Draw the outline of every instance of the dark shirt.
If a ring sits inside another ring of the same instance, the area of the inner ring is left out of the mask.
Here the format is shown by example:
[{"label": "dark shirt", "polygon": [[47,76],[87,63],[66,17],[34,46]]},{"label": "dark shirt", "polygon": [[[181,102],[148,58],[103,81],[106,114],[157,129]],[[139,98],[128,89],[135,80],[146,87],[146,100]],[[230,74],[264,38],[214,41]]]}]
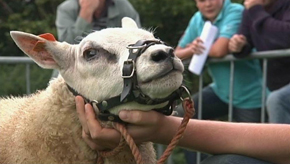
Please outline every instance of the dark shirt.
[{"label": "dark shirt", "polygon": [[[248,10],[244,10],[242,22],[238,32],[239,34],[243,34],[247,38],[248,44],[244,47],[240,53],[235,53],[234,56],[237,57],[242,57],[246,56],[250,54],[253,48],[256,48],[257,51],[263,51],[283,49],[290,49],[290,0],[277,0],[267,8],[262,7],[264,6],[258,5],[254,6]],[[289,83],[290,83],[290,57],[284,57],[282,58],[276,58],[268,60],[267,78],[267,85],[270,90],[275,90],[280,88]]]},{"label": "dark shirt", "polygon": [[93,23],[92,21],[93,26],[93,30],[95,31],[99,31],[103,29],[107,28],[107,23],[108,11],[109,5],[113,5],[111,6],[115,5],[113,1],[111,0],[106,0],[105,3],[104,9],[99,18],[96,18],[94,15],[93,19]]}]

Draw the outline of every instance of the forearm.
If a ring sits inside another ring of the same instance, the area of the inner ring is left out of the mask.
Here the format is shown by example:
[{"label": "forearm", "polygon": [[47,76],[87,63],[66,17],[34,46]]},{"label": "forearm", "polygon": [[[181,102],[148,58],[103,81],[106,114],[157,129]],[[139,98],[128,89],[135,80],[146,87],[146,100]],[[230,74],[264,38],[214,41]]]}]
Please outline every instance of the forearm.
[{"label": "forearm", "polygon": [[[191,119],[183,137],[179,143],[179,146],[213,154],[223,154],[228,153],[245,155],[277,163],[290,163],[290,139],[289,137],[290,125],[258,124],[236,123],[232,123],[216,121],[204,121]],[[159,138],[157,141],[162,144],[168,144],[176,131],[181,122],[181,118],[172,117],[167,119],[167,126],[171,127],[168,131],[163,133],[163,139]]]},{"label": "forearm", "polygon": [[[227,135],[229,129],[229,125],[222,122],[214,121],[206,121],[191,119],[188,124],[183,136],[179,143],[179,146],[190,149],[209,153],[214,154],[220,154],[227,153],[236,151],[234,147],[237,143],[231,144],[232,137],[236,134],[232,132],[231,136]],[[168,131],[161,133],[163,135],[154,142],[168,145],[171,140],[177,131],[178,128],[181,123],[182,118],[176,117],[168,117],[163,125],[171,128],[165,129]],[[228,148],[227,145],[231,145]]]},{"label": "forearm", "polygon": [[[212,154],[238,154],[252,157],[280,164],[290,163],[290,139],[289,135],[290,129],[290,125],[284,124],[265,124],[243,123],[233,123],[217,121],[210,121],[190,119],[185,131],[185,132],[178,145],[182,147]],[[127,126],[128,133],[133,137],[136,143],[140,143],[150,141],[166,145],[170,143],[176,133],[183,118],[171,116],[166,116],[154,111],[143,112],[141,111],[122,111],[118,114],[122,120],[129,123]],[[120,136],[119,132],[113,129],[106,128],[102,128],[98,121],[96,120],[93,108],[90,104],[86,104],[86,110],[84,110],[84,103],[82,97],[77,97],[76,104],[80,121],[84,129],[91,127],[87,133],[92,135],[83,139],[93,148],[100,147],[99,150],[106,148],[113,148],[117,146]],[[108,140],[111,145],[107,146]]]},{"label": "forearm", "polygon": [[192,52],[189,47],[181,48],[182,47],[177,47],[174,52],[177,57],[183,60],[183,59],[187,59],[191,57],[193,57],[191,56],[195,54],[192,54]]},{"label": "forearm", "polygon": [[210,49],[208,56],[218,58],[224,57],[225,56],[229,53],[228,49],[229,39],[227,38],[221,37],[217,39],[213,44]]},{"label": "forearm", "polygon": [[86,32],[88,33],[90,32],[92,28],[92,24],[86,22],[83,18],[79,17],[78,17],[76,21],[72,20],[69,22],[65,24],[60,22],[60,23],[57,24],[58,40],[61,41],[65,41],[72,44],[76,42],[75,41],[76,37],[81,36]]},{"label": "forearm", "polygon": [[65,6],[61,6],[57,8],[56,23],[58,38],[59,41],[64,41],[72,44],[75,43],[75,39],[77,36],[81,36],[85,33],[87,33],[91,32],[92,27],[92,23],[87,22],[86,20],[79,16],[77,16],[75,12],[78,12],[76,11],[70,10]]},{"label": "forearm", "polygon": [[89,10],[88,12],[87,8],[81,8],[79,13],[79,17],[83,18],[85,20],[89,23],[91,23],[93,19],[93,12],[95,11],[91,10],[92,11]]}]

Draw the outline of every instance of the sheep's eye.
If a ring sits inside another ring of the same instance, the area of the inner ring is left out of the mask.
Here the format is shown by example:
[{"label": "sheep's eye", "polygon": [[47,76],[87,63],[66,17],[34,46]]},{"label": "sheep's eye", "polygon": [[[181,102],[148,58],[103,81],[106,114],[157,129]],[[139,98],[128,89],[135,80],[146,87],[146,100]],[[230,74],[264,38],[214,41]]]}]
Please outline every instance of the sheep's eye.
[{"label": "sheep's eye", "polygon": [[88,61],[93,59],[97,56],[98,52],[98,50],[96,49],[88,49],[84,51],[84,58]]}]

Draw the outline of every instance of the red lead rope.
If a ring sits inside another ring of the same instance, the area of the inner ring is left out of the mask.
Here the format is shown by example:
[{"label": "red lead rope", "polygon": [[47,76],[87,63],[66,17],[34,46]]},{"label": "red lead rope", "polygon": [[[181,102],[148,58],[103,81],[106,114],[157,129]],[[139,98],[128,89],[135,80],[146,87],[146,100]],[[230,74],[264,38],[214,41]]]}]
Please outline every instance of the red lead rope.
[{"label": "red lead rope", "polygon": [[157,164],[162,164],[165,162],[172,152],[174,148],[175,148],[179,141],[182,137],[188,123],[190,119],[194,116],[195,112],[194,105],[192,100],[188,98],[185,98],[182,103],[183,107],[183,108],[185,112],[183,119],[180,126],[179,127],[177,132],[166,149],[163,154],[158,161]]},{"label": "red lead rope", "polygon": [[[130,148],[137,164],[143,164],[142,158],[139,150],[137,146],[131,136],[127,133],[126,128],[123,124],[118,123],[114,123],[114,128],[120,132],[122,136],[119,145],[114,149],[110,151],[99,151],[98,154],[98,164],[102,164],[104,162],[102,158],[107,157],[115,155],[120,152],[125,145],[125,141],[126,141]],[[190,119],[194,116],[195,112],[193,101],[189,98],[185,98],[182,103],[185,114],[176,134],[175,135],[166,149],[163,154],[158,161],[157,164],[163,164],[167,159],[170,155],[182,137],[188,123]]]}]

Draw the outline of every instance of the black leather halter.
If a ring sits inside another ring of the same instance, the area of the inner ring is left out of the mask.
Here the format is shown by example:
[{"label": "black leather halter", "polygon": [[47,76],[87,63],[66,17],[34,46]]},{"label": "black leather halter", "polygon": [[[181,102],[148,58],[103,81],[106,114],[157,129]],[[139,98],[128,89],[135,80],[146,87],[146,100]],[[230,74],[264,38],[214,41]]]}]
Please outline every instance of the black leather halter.
[{"label": "black leather halter", "polygon": [[[136,74],[136,61],[139,56],[149,47],[156,44],[164,44],[164,42],[157,40],[140,40],[133,44],[132,44],[127,47],[129,50],[129,56],[127,60],[123,64],[122,76],[124,84],[122,94],[99,102],[93,99],[92,101],[87,99],[83,96],[86,102],[97,106],[99,110],[99,114],[98,116],[100,120],[105,121],[111,121],[120,122],[124,123],[118,116],[110,113],[108,110],[116,106],[130,102],[136,102],[140,104],[149,105],[153,105],[168,102],[166,106],[162,108],[158,109],[153,109],[166,115],[170,115],[173,110],[173,103],[176,99],[181,98],[184,91],[189,95],[188,89],[182,86],[166,98],[158,99],[152,99],[148,96],[142,93],[142,92],[138,86]],[[81,95],[72,88],[68,86],[69,90],[75,95]]]}]

